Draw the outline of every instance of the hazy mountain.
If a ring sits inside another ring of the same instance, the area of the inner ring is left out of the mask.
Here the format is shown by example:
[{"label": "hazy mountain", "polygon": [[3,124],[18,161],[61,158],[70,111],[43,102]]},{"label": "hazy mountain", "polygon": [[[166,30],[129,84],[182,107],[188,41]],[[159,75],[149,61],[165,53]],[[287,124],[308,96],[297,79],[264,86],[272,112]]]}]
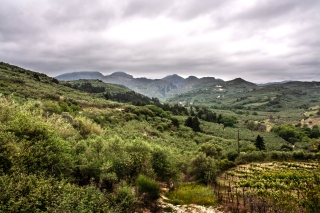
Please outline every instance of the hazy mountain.
[{"label": "hazy mountain", "polygon": [[130,75],[123,72],[117,72],[110,75],[104,76],[101,80],[108,83],[118,84],[123,85],[137,92],[145,95],[151,97],[165,98],[167,92],[173,89],[176,89],[176,86],[169,82],[161,79],[157,79],[139,78],[134,78]]},{"label": "hazy mountain", "polygon": [[189,76],[189,77],[185,79],[185,82],[189,82],[187,83],[192,82],[197,80],[199,79],[195,76]]},{"label": "hazy mountain", "polygon": [[163,78],[162,79],[171,83],[174,85],[176,85],[178,87],[184,84],[186,80],[180,76],[176,74],[172,74],[174,75],[169,75]]},{"label": "hazy mountain", "polygon": [[227,87],[229,91],[230,94],[230,92],[234,93],[238,93],[251,91],[260,87],[255,84],[244,80],[245,79],[239,78],[238,78],[228,81],[225,82],[225,87]]},{"label": "hazy mountain", "polygon": [[63,74],[56,77],[57,79],[66,81],[83,79],[99,79],[107,83],[117,84],[125,86],[137,92],[145,95],[151,97],[156,97],[162,100],[165,100],[170,97],[173,97],[174,95],[184,93],[193,90],[205,87],[206,86],[211,86],[223,82],[221,79],[215,79],[214,77],[210,77],[198,78],[194,76],[190,76],[185,79],[177,74],[169,75],[161,79],[135,78],[131,75],[124,72],[119,71],[111,74],[103,76],[100,72],[76,72]]},{"label": "hazy mountain", "polygon": [[56,76],[55,78],[59,80],[70,81],[74,80],[87,79],[101,79],[103,76],[104,75],[97,71],[78,71],[80,72],[75,72],[63,74]]}]

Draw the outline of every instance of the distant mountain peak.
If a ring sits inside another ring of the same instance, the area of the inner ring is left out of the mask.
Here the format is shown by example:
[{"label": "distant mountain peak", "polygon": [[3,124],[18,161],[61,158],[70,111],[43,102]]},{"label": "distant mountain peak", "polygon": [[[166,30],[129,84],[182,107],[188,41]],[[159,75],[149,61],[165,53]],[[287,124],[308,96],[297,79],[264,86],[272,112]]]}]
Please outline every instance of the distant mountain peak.
[{"label": "distant mountain peak", "polygon": [[236,78],[232,80],[228,81],[226,81],[226,84],[231,85],[246,85],[252,87],[257,87],[257,85],[251,82],[245,80],[239,77],[240,78]]},{"label": "distant mountain peak", "polygon": [[182,85],[185,81],[186,80],[182,77],[176,74],[172,74],[174,75],[169,75],[161,79],[164,80],[173,84],[174,85],[178,86]]},{"label": "distant mountain peak", "polygon": [[163,80],[170,79],[184,80],[184,78],[176,74],[171,74],[173,75],[167,75],[166,77],[162,78]]},{"label": "distant mountain peak", "polygon": [[251,83],[239,77],[237,78],[236,78],[232,80],[231,80],[227,82],[234,83]]},{"label": "distant mountain peak", "polygon": [[111,77],[123,77],[132,79],[133,77],[133,76],[126,73],[122,71],[119,71],[115,72],[109,75]]},{"label": "distant mountain peak", "polygon": [[196,79],[194,80],[199,79],[195,76],[190,76],[186,79]]},{"label": "distant mountain peak", "polygon": [[168,75],[165,77],[177,77],[182,78],[182,77],[176,74],[171,74],[173,75]]}]

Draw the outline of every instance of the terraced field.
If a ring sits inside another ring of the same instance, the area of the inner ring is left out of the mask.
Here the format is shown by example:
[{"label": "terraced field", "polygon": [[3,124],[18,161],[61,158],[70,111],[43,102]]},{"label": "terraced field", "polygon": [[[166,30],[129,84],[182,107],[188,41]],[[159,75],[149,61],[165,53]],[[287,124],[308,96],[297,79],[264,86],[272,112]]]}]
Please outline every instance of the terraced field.
[{"label": "terraced field", "polygon": [[226,172],[218,179],[218,184],[216,189],[219,199],[227,206],[232,209],[237,211],[262,212],[320,212],[319,203],[320,196],[319,192],[320,170],[320,166],[318,162],[275,162],[269,163],[241,165]]}]

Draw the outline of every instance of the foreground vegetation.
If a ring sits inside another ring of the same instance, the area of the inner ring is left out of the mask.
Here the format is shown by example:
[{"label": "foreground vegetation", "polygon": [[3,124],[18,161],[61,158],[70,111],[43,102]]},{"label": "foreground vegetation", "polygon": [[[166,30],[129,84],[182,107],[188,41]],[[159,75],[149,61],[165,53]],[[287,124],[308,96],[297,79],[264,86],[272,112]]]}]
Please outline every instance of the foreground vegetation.
[{"label": "foreground vegetation", "polygon": [[[126,88],[117,89],[117,85],[107,85],[98,81],[60,82],[43,74],[37,73],[0,62],[0,190],[0,212],[132,212],[147,208],[156,211],[155,201],[160,195],[160,183],[171,190],[168,195],[174,203],[198,203],[202,205],[216,205],[220,196],[213,196],[205,186],[213,186],[217,184],[217,178],[222,172],[241,164],[254,162],[293,161],[319,160],[319,129],[314,125],[294,125],[278,122],[281,118],[270,118],[270,114],[257,113],[239,114],[232,112],[214,110],[203,107],[186,108],[178,105],[161,104],[158,100],[149,98],[133,93]],[[300,192],[310,200],[318,196],[318,192],[306,193]],[[199,199],[198,193],[206,193],[208,198]],[[271,125],[272,132],[262,127]],[[121,103],[114,101],[114,97],[121,98]],[[183,182],[193,182],[193,185],[184,185]],[[318,182],[314,179],[314,185],[319,186]],[[303,204],[301,208],[309,209]]]}]

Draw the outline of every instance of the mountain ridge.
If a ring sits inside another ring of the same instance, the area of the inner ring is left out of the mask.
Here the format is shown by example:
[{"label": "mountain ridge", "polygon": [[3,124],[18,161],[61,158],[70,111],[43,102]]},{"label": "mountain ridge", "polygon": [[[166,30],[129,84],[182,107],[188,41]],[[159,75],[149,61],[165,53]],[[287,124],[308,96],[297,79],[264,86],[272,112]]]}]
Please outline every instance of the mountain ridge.
[{"label": "mountain ridge", "polygon": [[136,92],[140,93],[149,97],[156,97],[162,100],[166,100],[167,98],[172,97],[177,94],[183,93],[195,89],[202,88],[203,86],[215,84],[218,82],[222,82],[223,80],[212,77],[207,77],[199,78],[195,76],[191,76],[184,78],[176,74],[168,75],[160,79],[151,79],[144,77],[134,78],[133,76],[122,71],[115,72],[108,75],[104,75],[99,72],[94,74],[93,76],[89,75],[90,72],[85,71],[81,72],[76,72],[66,73],[55,77],[59,80],[63,80],[67,81],[85,79],[86,74],[89,77],[86,79],[97,79],[101,80],[106,83],[120,84],[129,88]]},{"label": "mountain ridge", "polygon": [[[151,98],[155,97],[163,101],[167,101],[180,100],[184,102],[189,99],[190,95],[196,93],[203,93],[202,97],[208,97],[204,99],[212,100],[212,96],[216,99],[222,98],[226,95],[238,94],[252,92],[267,87],[267,88],[271,87],[275,90],[277,90],[276,86],[287,85],[293,81],[273,82],[262,84],[255,84],[239,77],[232,80],[226,81],[212,77],[205,77],[199,78],[195,76],[191,76],[184,78],[176,74],[168,75],[160,79],[151,79],[144,77],[135,78],[131,75],[121,71],[118,71],[108,75],[102,75],[101,80],[107,83],[119,84],[127,87],[136,92],[147,96]],[[56,78],[63,80],[60,75]],[[185,96],[184,100],[180,99]]]}]

